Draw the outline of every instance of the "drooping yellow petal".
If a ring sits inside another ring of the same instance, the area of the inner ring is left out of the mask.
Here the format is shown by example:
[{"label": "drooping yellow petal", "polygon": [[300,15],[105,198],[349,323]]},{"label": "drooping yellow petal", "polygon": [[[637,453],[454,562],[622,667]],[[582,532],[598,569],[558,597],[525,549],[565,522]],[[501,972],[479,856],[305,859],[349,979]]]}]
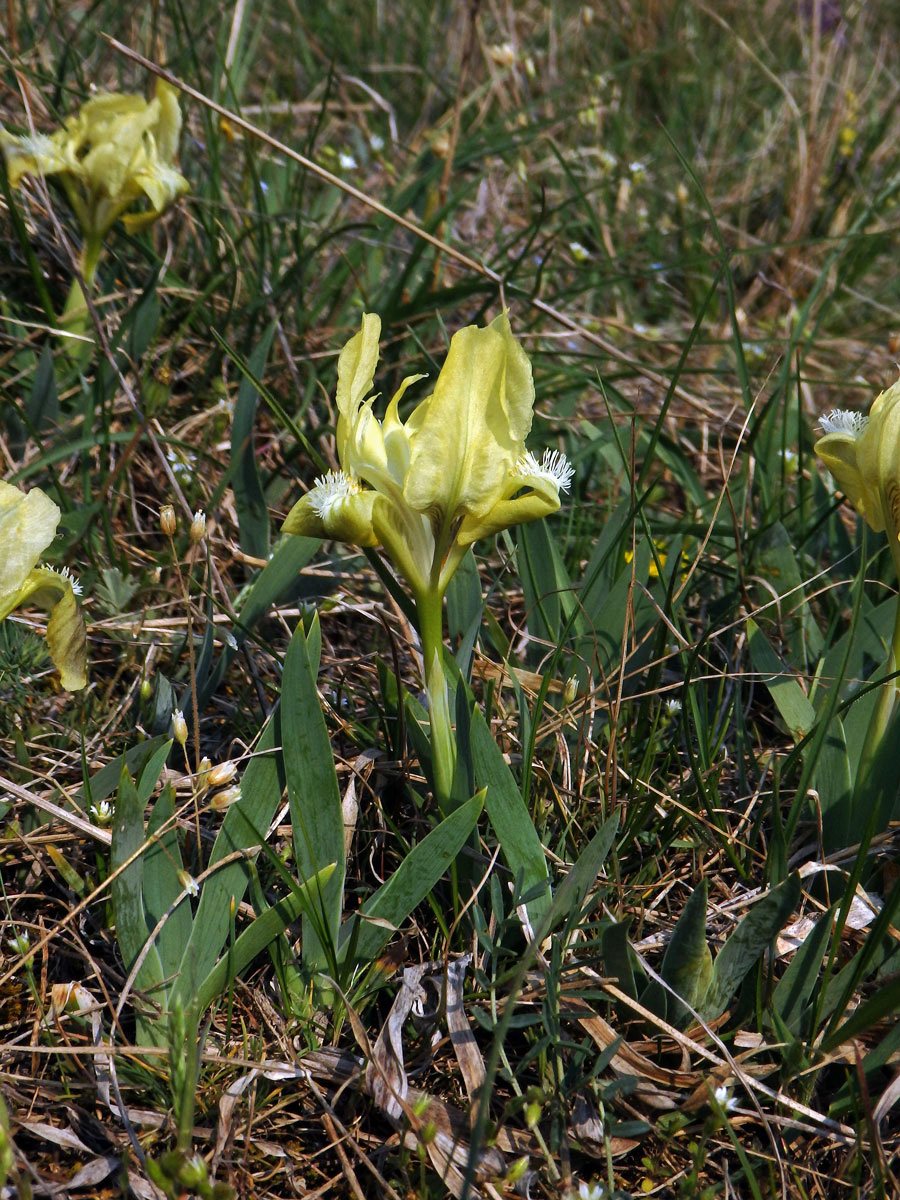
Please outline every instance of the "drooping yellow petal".
[{"label": "drooping yellow petal", "polygon": [[17,136],[0,129],[0,146],[3,150],[9,181],[16,187],[24,174],[43,176],[66,172],[78,175],[81,171],[80,164],[70,148],[70,142],[63,131],[53,135],[39,133]]},{"label": "drooping yellow petal", "polygon": [[824,435],[814,446],[815,453],[832,475],[839,489],[845,494],[859,514],[865,519],[876,532],[884,529],[884,521],[876,490],[867,487],[858,464],[859,437],[848,432],[836,431]]},{"label": "drooping yellow petal", "polygon": [[47,567],[37,567],[30,572],[16,599],[15,607],[30,604],[50,612],[46,635],[51,657],[60,674],[62,686],[69,691],[79,690],[86,686],[86,631],[71,577]]},{"label": "drooping yellow petal", "polygon": [[329,538],[364,547],[372,547],[379,543],[373,529],[372,508],[376,493],[371,490],[362,490],[356,482],[336,472],[330,472],[316,480],[315,486],[293,506],[283,525],[283,532],[310,537]]},{"label": "drooping yellow petal", "polygon": [[19,603],[16,599],[43,552],[53,539],[60,517],[60,510],[41,489],[35,488],[26,493],[0,480],[0,619],[4,618]]},{"label": "drooping yellow petal", "polygon": [[87,682],[86,669],[87,656],[86,649],[86,632],[82,614],[71,584],[61,594],[51,610],[46,635],[51,657],[60,674],[61,686],[68,691],[75,691],[84,688]]},{"label": "drooping yellow petal", "polygon": [[26,493],[0,480],[0,621],[21,605],[31,603],[51,611],[46,634],[51,656],[60,673],[63,686],[68,690],[78,690],[86,685],[86,633],[71,577],[36,565],[40,556],[53,539],[60,516],[60,509],[37,487]]},{"label": "drooping yellow petal", "polygon": [[483,330],[471,325],[455,334],[432,395],[421,402],[405,424],[410,443],[410,463],[404,490],[406,501],[414,509],[431,514],[438,525],[445,526],[463,515],[484,516],[504,492],[508,478],[522,454],[532,419],[534,392],[531,369],[527,356],[512,336],[505,313]]}]

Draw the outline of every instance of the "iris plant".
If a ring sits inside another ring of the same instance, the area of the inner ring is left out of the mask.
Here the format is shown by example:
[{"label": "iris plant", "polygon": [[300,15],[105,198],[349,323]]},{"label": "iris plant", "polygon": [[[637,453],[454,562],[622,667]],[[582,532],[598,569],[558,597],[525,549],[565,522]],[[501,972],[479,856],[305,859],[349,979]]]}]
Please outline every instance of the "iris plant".
[{"label": "iris plant", "polygon": [[534,391],[530,361],[513,336],[505,313],[485,328],[468,327],[456,332],[432,392],[417,404],[404,422],[399,407],[408,388],[425,376],[407,376],[388,405],[383,421],[376,418],[372,393],[381,324],[378,315],[365,314],[360,331],[345,345],[338,362],[336,443],[341,469],[321,476],[291,511],[283,528],[290,533],[330,538],[364,547],[379,547],[413,594],[422,638],[438,800],[443,809],[449,803],[455,766],[455,750],[443,662],[442,605],[447,586],[469,547],[476,541],[556,511],[572,479],[573,470],[559,452],[546,452],[540,462],[524,447],[533,419]]}]

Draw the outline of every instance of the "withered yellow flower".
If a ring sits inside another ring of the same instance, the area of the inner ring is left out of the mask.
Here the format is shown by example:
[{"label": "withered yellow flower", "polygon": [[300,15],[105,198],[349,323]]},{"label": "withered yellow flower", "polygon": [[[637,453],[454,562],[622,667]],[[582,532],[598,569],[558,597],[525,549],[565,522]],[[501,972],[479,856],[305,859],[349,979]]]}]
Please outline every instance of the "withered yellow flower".
[{"label": "withered yellow flower", "polygon": [[73,692],[86,685],[86,637],[84,623],[76,597],[81,588],[68,573],[37,565],[40,556],[53,539],[60,516],[60,509],[39,489],[35,488],[26,493],[0,480],[0,620],[4,619],[15,609],[27,603],[51,610],[46,635],[52,659],[59,671],[63,687]]}]

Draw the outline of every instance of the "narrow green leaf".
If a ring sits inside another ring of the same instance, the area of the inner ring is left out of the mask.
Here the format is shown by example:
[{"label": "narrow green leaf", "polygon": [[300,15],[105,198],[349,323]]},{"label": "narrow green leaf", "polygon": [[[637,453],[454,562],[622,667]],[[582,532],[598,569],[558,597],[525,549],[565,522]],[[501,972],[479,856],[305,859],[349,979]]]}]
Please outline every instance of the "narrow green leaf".
[{"label": "narrow green leaf", "polygon": [[265,331],[250,356],[248,363],[249,376],[242,377],[235,405],[232,426],[231,452],[234,469],[232,483],[238,517],[240,544],[243,551],[258,558],[267,558],[269,549],[269,517],[260,473],[256,457],[253,431],[259,392],[253,380],[262,377],[275,332],[273,321]]},{"label": "narrow green leaf", "polygon": [[[165,787],[154,806],[147,825],[147,838],[158,835],[149,845],[143,857],[144,865],[142,890],[147,925],[151,932],[184,889],[177,873],[184,868],[176,829],[172,823],[174,815],[174,795],[172,787]],[[190,899],[186,897],[169,915],[156,937],[156,945],[164,978],[173,981],[190,938],[192,923]],[[169,828],[161,832],[168,823]]]},{"label": "narrow green leaf", "polygon": [[787,1029],[796,1034],[799,1028],[802,1015],[811,996],[819,981],[824,956],[826,952],[837,906],[834,905],[820,916],[814,927],[793,956],[784,974],[777,984],[772,997],[772,1004]]},{"label": "narrow green leaf", "polygon": [[900,978],[895,977],[882,986],[858,1007],[848,1019],[822,1040],[820,1048],[823,1054],[828,1054],[852,1039],[862,1036],[880,1022],[888,1018],[896,1019],[896,1015],[900,1008]]},{"label": "narrow green leaf", "polygon": [[[284,775],[280,756],[272,750],[282,740],[277,711],[266,724],[241,780],[241,798],[227,812],[212,849],[208,865],[212,866],[238,851],[249,850],[255,853],[264,838],[284,791]],[[189,940],[184,950],[177,985],[177,993],[185,1004],[189,1003],[197,983],[211,971],[229,934],[232,905],[237,906],[243,898],[249,879],[247,862],[239,859],[208,875],[203,884]]]},{"label": "narrow green leaf", "polygon": [[26,405],[26,418],[32,435],[38,435],[48,427],[57,423],[59,415],[59,399],[54,370],[54,361],[50,341],[43,346],[34,377],[30,395]]},{"label": "narrow green leaf", "polygon": [[330,741],[317,692],[315,667],[320,639],[318,620],[313,620],[308,638],[299,624],[286,654],[283,677],[281,720],[284,760],[293,831],[294,853],[300,875],[309,878],[328,863],[338,864],[319,896],[319,920],[314,923],[306,916],[303,923],[303,961],[311,971],[325,970],[328,965],[328,950],[336,951],[342,906],[344,873],[344,830],[341,800]]},{"label": "narrow green leaf", "polygon": [[544,884],[545,891],[528,902],[527,909],[534,929],[545,918],[550,905],[549,878],[545,853],[527,806],[480,709],[476,706],[473,712],[471,730],[471,750],[477,785],[486,790],[485,810],[500,844],[505,863],[524,892]]},{"label": "narrow green leaf", "polygon": [[276,937],[280,935],[299,915],[318,910],[321,896],[335,870],[334,864],[329,864],[257,918],[236,940],[229,953],[221,958],[197,989],[195,1001],[199,1015],[229,986],[232,980]]},{"label": "narrow green leaf", "polygon": [[753,619],[748,619],[747,624],[750,655],[755,669],[762,674],[764,683],[795,742],[799,742],[808,733],[815,723],[816,711],[797,679],[770,644]]},{"label": "narrow green leaf", "polygon": [[446,817],[406,854],[402,862],[388,879],[344,926],[341,932],[342,946],[352,945],[353,939],[353,926],[358,924],[354,956],[357,962],[367,965],[376,959],[392,934],[391,929],[372,924],[373,919],[384,921],[397,928],[434,887],[454,861],[469,835],[476,825],[484,803],[483,790]]},{"label": "narrow green leaf", "polygon": [[607,820],[584,849],[553,897],[550,907],[536,936],[539,941],[563,921],[580,912],[591,889],[613,846],[618,826],[618,812]]},{"label": "narrow green leaf", "polygon": [[[134,860],[112,880],[110,889],[117,939],[125,966],[130,971],[147,943],[150,931],[145,912],[143,896],[144,855],[137,853],[145,842],[143,814],[144,804],[127,769],[123,767],[112,829],[110,868],[115,871],[135,855]],[[150,945],[135,979],[136,992],[147,992],[154,1001],[163,1002],[157,991],[166,976],[156,943]],[[157,1022],[138,1016],[138,1039],[157,1044],[164,1035]]]},{"label": "narrow green leaf", "polygon": [[534,638],[556,645],[574,609],[575,597],[571,582],[546,521],[538,521],[518,527],[516,535],[518,562],[525,600],[528,629]]},{"label": "narrow green leaf", "polygon": [[705,1020],[713,1020],[725,1010],[746,975],[758,962],[794,910],[801,894],[801,882],[798,874],[794,873],[755,904],[728,939],[714,962],[712,982],[705,1000],[698,1008]]}]

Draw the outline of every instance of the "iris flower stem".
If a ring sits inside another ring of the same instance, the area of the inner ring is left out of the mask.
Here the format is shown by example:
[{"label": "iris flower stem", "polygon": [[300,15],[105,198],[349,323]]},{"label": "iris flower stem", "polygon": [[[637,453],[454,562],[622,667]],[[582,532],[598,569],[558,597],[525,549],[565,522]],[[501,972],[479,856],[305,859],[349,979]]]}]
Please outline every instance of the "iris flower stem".
[{"label": "iris flower stem", "polygon": [[[84,335],[89,327],[89,315],[85,288],[90,290],[93,286],[103,245],[102,237],[97,234],[88,234],[85,239],[79,258],[79,270],[81,279],[77,276],[73,278],[60,321],[60,326],[66,335]],[[74,365],[81,366],[91,350],[90,342],[64,336],[68,356]]]},{"label": "iris flower stem", "polygon": [[449,694],[444,668],[443,619],[442,612],[443,594],[435,588],[417,598],[417,608],[425,669],[425,682],[430,722],[434,786],[439,810],[446,815],[452,808],[453,784],[456,766],[456,746],[450,713]]}]

